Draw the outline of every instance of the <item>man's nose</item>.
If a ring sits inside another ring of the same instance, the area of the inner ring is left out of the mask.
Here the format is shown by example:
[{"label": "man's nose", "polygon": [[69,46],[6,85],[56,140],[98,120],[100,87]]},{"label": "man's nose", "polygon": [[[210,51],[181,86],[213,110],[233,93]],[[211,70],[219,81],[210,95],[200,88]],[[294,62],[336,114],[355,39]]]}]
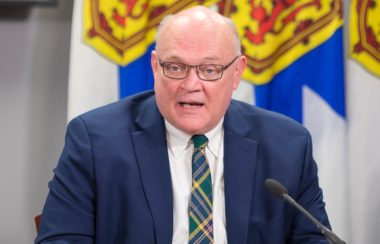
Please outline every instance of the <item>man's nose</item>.
[{"label": "man's nose", "polygon": [[181,85],[182,87],[183,88],[188,91],[196,91],[201,89],[201,81],[199,77],[198,76],[197,71],[195,67],[190,67],[188,76],[183,80]]}]

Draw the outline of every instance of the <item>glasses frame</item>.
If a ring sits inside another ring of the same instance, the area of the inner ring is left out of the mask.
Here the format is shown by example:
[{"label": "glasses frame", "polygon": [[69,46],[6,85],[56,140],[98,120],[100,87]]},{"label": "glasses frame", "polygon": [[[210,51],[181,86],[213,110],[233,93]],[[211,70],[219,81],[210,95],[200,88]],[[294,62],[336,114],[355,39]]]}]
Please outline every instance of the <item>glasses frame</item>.
[{"label": "glasses frame", "polygon": [[[164,76],[171,79],[177,80],[181,80],[187,78],[189,74],[191,69],[195,68],[196,73],[199,79],[205,81],[216,81],[222,78],[223,76],[224,70],[225,70],[231,66],[240,56],[241,55],[237,55],[234,59],[227,64],[226,65],[212,64],[206,64],[194,65],[190,65],[178,62],[163,62],[158,56],[158,59],[159,63],[162,68]],[[213,79],[204,79],[199,76],[199,67],[204,66],[211,65],[219,67],[221,67],[221,73],[219,78]],[[184,65],[187,69],[186,74],[184,77],[180,78],[176,78],[168,76],[165,72],[165,68],[163,67],[167,64],[179,64]]]}]

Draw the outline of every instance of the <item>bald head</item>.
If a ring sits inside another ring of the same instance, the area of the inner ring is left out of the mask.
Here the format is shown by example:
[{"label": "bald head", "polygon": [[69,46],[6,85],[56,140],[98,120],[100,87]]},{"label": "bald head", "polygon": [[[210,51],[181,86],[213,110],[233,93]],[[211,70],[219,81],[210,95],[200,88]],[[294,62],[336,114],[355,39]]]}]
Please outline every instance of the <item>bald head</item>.
[{"label": "bald head", "polygon": [[196,6],[180,12],[174,15],[170,15],[164,18],[159,27],[156,36],[156,50],[159,50],[162,43],[166,41],[167,35],[172,36],[175,34],[184,35],[188,34],[195,35],[201,35],[210,36],[214,38],[223,38],[227,43],[225,44],[231,47],[235,55],[241,55],[241,45],[236,28],[232,20],[223,16],[212,10],[203,6]]}]

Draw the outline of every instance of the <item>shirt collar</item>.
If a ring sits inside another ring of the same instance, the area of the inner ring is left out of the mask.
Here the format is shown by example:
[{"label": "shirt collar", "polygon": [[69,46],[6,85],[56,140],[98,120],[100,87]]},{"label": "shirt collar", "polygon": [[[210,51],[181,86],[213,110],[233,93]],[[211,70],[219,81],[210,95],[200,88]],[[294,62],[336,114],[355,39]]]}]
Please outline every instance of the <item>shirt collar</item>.
[{"label": "shirt collar", "polygon": [[218,154],[219,156],[219,146],[222,139],[223,129],[223,124],[224,116],[215,128],[205,134],[209,140],[208,143],[207,147],[216,158]]},{"label": "shirt collar", "polygon": [[[168,149],[172,152],[175,157],[177,157],[181,154],[192,144],[191,139],[192,135],[186,133],[176,128],[172,125],[166,120],[165,121],[166,131],[166,135],[168,143]],[[223,130],[223,126],[224,116],[217,125],[210,131],[205,134],[209,141],[207,147],[211,152],[215,156],[217,156],[219,152],[219,146],[222,139]]]}]

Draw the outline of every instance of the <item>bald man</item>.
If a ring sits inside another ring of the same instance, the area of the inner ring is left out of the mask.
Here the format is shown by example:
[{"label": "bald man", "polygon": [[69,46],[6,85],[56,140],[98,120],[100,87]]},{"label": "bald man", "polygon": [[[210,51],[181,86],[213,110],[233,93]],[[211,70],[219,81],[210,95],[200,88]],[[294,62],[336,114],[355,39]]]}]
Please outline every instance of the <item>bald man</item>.
[{"label": "bald man", "polygon": [[240,42],[232,21],[206,8],[197,6],[166,18],[160,26],[157,34],[156,47],[151,56],[151,62],[155,83],[154,91],[144,92],[84,114],[72,120],[68,125],[65,146],[49,186],[50,190],[42,215],[41,224],[36,243],[140,243],[144,244],[153,243],[259,243],[327,243],[316,228],[295,210],[284,203],[275,199],[265,190],[264,181],[268,178],[274,178],[284,183],[292,196],[325,225],[329,225],[318,181],[316,164],[313,159],[310,135],[303,127],[287,118],[231,99],[232,94],[239,84],[247,62],[246,57],[241,54]]}]

